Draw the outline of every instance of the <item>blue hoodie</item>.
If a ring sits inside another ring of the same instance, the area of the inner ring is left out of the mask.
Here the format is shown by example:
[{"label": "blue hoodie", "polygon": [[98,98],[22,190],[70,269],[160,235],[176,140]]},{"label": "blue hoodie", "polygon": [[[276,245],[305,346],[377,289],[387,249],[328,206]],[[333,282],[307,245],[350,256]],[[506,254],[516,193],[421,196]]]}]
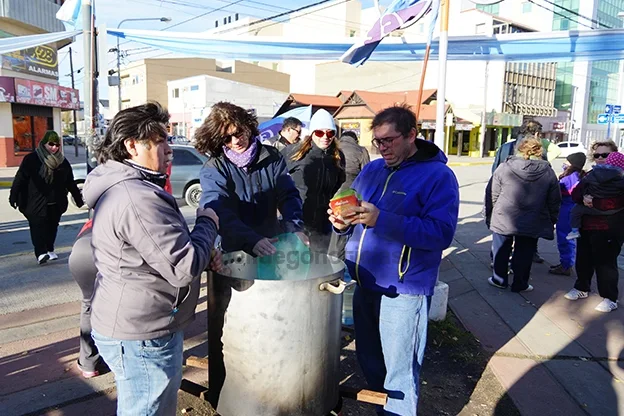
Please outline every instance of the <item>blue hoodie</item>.
[{"label": "blue hoodie", "polygon": [[436,145],[423,140],[416,140],[418,151],[396,168],[387,167],[383,159],[378,159],[366,165],[351,187],[361,194],[362,199],[375,205],[380,211],[375,227],[356,226],[347,231],[352,234],[346,248],[346,261],[350,274],[355,277],[363,288],[390,295],[396,294],[433,295],[443,249],[449,248],[456,230],[459,206],[459,192],[457,179],[451,169],[446,166],[447,158]]}]

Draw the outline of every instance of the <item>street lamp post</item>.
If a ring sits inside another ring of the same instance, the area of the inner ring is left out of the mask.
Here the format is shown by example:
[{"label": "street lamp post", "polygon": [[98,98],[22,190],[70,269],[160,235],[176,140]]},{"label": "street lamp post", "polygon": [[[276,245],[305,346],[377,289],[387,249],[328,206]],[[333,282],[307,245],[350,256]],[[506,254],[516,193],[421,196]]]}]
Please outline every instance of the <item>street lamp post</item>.
[{"label": "street lamp post", "polygon": [[[118,111],[121,111],[122,103],[121,83],[120,64],[121,53],[120,52],[120,44],[119,37],[117,37],[117,46],[116,50],[117,58],[117,65],[118,87]],[[172,19],[168,17],[162,17],[158,18],[134,18],[124,19],[117,24],[117,29],[119,29],[123,23],[131,21],[151,21],[170,22]]]}]

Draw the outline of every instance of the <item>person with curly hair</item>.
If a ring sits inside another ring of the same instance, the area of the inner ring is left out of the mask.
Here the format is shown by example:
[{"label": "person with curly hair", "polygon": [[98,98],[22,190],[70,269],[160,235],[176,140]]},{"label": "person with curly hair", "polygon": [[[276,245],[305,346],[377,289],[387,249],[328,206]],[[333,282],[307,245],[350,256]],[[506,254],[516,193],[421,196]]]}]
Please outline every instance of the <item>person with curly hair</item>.
[{"label": "person with curly hair", "polygon": [[[200,173],[202,192],[200,206],[213,208],[219,216],[222,228],[221,239],[222,249],[227,252],[242,250],[252,255],[260,257],[276,254],[275,236],[285,232],[295,232],[305,244],[309,242],[303,231],[302,210],[302,202],[297,189],[287,169],[285,160],[274,146],[260,144],[258,137],[258,121],[253,113],[229,102],[219,102],[213,106],[211,112],[197,130],[195,136],[195,146],[197,150],[210,156]],[[282,221],[278,221],[278,209],[282,216]]]},{"label": "person with curly hair", "polygon": [[345,166],[345,156],[340,150],[335,139],[336,127],[333,119],[330,113],[323,109],[319,109],[312,117],[309,125],[310,135],[306,136],[301,143],[281,151],[287,162],[288,170],[292,177],[303,201],[303,215],[305,231],[310,237],[311,249],[316,252],[324,253],[328,252],[332,234],[332,227],[326,212],[331,198],[334,196],[346,179]]},{"label": "person with curly hair", "polygon": [[509,159],[497,168],[486,189],[490,195],[486,196],[486,224],[493,233],[492,249],[494,260],[494,274],[487,281],[493,286],[503,289],[508,288],[509,258],[513,247],[512,267],[515,274],[511,288],[512,292],[524,292],[533,290],[533,286],[529,284],[532,261],[538,238],[554,240],[554,226],[558,220],[561,201],[561,193],[558,179],[548,161],[543,160],[543,146],[539,138],[527,138],[519,143],[517,155]]}]

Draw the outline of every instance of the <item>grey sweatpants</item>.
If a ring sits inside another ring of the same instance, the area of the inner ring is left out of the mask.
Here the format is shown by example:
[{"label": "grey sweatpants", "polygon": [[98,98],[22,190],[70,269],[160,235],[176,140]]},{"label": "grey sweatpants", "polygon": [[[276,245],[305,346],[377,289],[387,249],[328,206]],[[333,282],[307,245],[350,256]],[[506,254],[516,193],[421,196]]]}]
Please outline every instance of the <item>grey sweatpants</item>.
[{"label": "grey sweatpants", "polygon": [[73,278],[79,286],[82,293],[82,297],[80,319],[80,348],[78,365],[81,370],[90,372],[95,371],[101,360],[98,350],[91,336],[91,301],[93,294],[95,281],[97,273],[92,253],[90,233],[76,240],[72,249],[69,259],[69,268]]}]

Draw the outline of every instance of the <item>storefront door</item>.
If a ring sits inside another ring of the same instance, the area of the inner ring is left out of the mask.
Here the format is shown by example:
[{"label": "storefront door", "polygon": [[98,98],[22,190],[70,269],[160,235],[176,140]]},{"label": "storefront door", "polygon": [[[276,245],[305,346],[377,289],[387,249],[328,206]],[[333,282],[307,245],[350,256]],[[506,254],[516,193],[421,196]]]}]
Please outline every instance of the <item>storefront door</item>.
[{"label": "storefront door", "polygon": [[25,105],[13,104],[13,134],[15,146],[14,145],[15,152],[32,152],[36,148],[43,137],[48,130],[53,130],[53,124],[52,109],[43,107]]}]

